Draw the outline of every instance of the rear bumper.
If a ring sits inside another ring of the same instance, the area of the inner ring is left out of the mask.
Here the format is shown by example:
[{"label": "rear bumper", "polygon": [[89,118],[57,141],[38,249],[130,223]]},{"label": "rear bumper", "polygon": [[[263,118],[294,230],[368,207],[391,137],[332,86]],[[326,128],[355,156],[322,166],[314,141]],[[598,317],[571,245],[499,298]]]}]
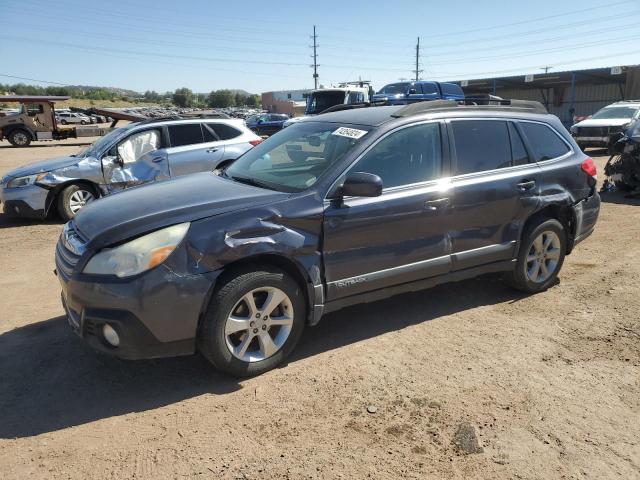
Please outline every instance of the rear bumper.
[{"label": "rear bumper", "polygon": [[573,206],[576,222],[576,226],[575,237],[573,243],[574,247],[581,242],[590,236],[594,231],[599,214],[601,201],[598,193],[595,191],[593,195],[579,202]]}]

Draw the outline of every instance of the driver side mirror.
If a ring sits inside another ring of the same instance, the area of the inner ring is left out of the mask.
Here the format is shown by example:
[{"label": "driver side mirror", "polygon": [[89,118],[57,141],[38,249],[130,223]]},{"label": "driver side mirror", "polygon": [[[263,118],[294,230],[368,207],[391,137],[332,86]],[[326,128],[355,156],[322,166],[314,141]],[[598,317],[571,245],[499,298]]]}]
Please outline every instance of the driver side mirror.
[{"label": "driver side mirror", "polygon": [[355,172],[349,174],[345,180],[339,192],[341,196],[377,197],[382,194],[383,183],[381,178],[377,175],[364,172]]}]

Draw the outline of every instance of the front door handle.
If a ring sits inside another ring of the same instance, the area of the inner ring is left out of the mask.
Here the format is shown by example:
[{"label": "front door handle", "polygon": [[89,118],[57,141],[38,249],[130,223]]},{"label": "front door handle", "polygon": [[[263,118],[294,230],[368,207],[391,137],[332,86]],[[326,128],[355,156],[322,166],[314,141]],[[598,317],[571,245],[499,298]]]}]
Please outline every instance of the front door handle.
[{"label": "front door handle", "polygon": [[448,207],[450,204],[450,198],[446,197],[447,198],[442,198],[431,200],[429,200],[425,201],[425,208],[430,211],[435,211],[442,208]]},{"label": "front door handle", "polygon": [[534,189],[535,187],[535,181],[531,180],[525,180],[517,184],[518,190],[522,192],[523,192]]},{"label": "front door handle", "polygon": [[218,148],[210,148],[205,151],[208,153],[214,153],[218,151]]}]

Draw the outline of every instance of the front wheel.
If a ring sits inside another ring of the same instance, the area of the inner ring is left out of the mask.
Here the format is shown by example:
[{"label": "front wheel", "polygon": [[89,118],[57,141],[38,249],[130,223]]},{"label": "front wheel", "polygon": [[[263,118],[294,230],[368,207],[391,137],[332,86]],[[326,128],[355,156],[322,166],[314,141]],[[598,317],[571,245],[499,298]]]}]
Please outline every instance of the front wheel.
[{"label": "front wheel", "polygon": [[86,205],[96,199],[96,196],[90,187],[82,184],[73,184],[65,188],[58,196],[58,211],[64,221],[69,221]]},{"label": "front wheel", "polygon": [[198,337],[199,351],[218,369],[236,376],[247,376],[258,375],[274,368],[283,362],[295,347],[304,329],[306,314],[306,303],[300,286],[286,272],[273,268],[264,267],[253,271],[242,271],[228,278],[214,294],[208,309],[202,321]]},{"label": "front wheel", "polygon": [[536,293],[546,290],[555,282],[564,260],[566,249],[566,233],[562,224],[557,219],[542,219],[537,222],[529,225],[524,231],[517,260],[514,271],[505,274],[505,281],[516,289],[528,293]]},{"label": "front wheel", "polygon": [[26,131],[22,129],[15,129],[9,133],[8,138],[9,142],[14,146],[21,147],[26,147],[30,144],[32,139],[30,134]]}]

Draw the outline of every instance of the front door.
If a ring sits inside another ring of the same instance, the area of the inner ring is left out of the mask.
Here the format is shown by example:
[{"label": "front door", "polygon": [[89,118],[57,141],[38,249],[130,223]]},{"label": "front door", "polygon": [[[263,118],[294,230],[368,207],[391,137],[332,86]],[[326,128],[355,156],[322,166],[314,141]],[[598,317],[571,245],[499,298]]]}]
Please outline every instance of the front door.
[{"label": "front door", "polygon": [[102,158],[102,167],[108,191],[115,191],[142,184],[170,178],[169,167],[167,155],[161,129],[149,129],[142,131],[136,131],[112,147]]},{"label": "front door", "polygon": [[205,124],[195,123],[181,123],[168,126],[169,137],[171,146],[167,150],[171,175],[173,177],[194,173],[214,170],[223,157],[224,153],[224,142],[221,142],[211,127]]},{"label": "front door", "polygon": [[347,197],[339,201],[326,201],[324,220],[324,240],[323,249],[325,273],[327,284],[327,301],[385,287],[446,273],[450,270],[448,226],[450,222],[449,199],[446,184],[441,183],[449,167],[444,160],[441,123],[429,122],[399,129],[387,135],[366,152],[349,171],[377,174],[383,181],[383,194],[373,198]]},{"label": "front door", "polygon": [[531,161],[515,122],[499,119],[450,120],[453,157],[453,209],[455,213],[455,223],[451,231],[453,269],[457,270],[514,258],[518,238],[523,224],[538,204],[540,170],[536,163]]}]

